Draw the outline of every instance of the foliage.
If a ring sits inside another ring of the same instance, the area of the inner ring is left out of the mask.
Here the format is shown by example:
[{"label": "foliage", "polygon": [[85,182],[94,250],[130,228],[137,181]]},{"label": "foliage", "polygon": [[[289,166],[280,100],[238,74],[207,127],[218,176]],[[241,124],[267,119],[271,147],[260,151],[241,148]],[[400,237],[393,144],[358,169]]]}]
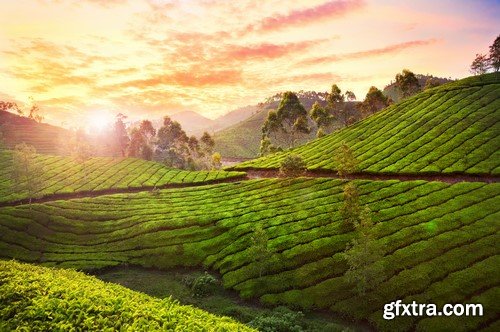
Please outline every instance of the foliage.
[{"label": "foliage", "polygon": [[253,233],[251,237],[251,245],[249,249],[249,254],[252,258],[255,264],[259,277],[265,272],[269,266],[269,260],[271,256],[271,252],[268,246],[269,239],[267,234],[265,230],[263,229],[262,224],[257,224],[254,229]]},{"label": "foliage", "polygon": [[332,156],[332,151],[337,151],[343,142],[348,142],[353,153],[359,159],[358,172],[393,174],[452,173],[477,174],[500,174],[500,160],[497,156],[498,144],[496,137],[499,130],[497,120],[500,100],[497,95],[500,88],[500,75],[493,73],[480,76],[472,76],[466,79],[456,81],[422,92],[399,103],[392,105],[354,125],[340,130],[288,151],[244,162],[231,168],[243,170],[247,168],[278,169],[281,163],[288,154],[298,154],[305,160],[308,169],[337,170],[337,161]]},{"label": "foliage", "polygon": [[315,123],[318,129],[317,134],[317,138],[325,135],[328,128],[333,124],[334,118],[330,113],[317,102],[315,102],[309,112],[310,117]]},{"label": "foliage", "polygon": [[436,77],[430,76],[426,81],[423,89],[425,90],[439,86],[442,84],[438,78]]},{"label": "foliage", "polygon": [[341,89],[335,84],[332,84],[331,90],[326,99],[327,103],[326,110],[333,115],[333,118],[338,121],[344,126],[346,126],[356,122],[359,117],[357,110],[353,103],[356,98],[353,92],[349,91],[342,93]]},{"label": "foliage", "polygon": [[268,314],[262,314],[250,321],[248,325],[260,331],[265,332],[303,332],[304,329],[301,323],[304,316],[302,312],[296,312],[282,306],[274,308],[272,312]]},{"label": "foliage", "polygon": [[362,113],[364,117],[371,115],[381,110],[386,107],[390,105],[389,98],[383,95],[382,91],[373,86],[372,86],[367,93],[364,101],[359,106]]},{"label": "foliage", "polygon": [[213,294],[215,290],[218,283],[217,279],[206,271],[204,274],[198,277],[193,280],[191,285],[191,289],[193,296],[198,297],[204,297]]},{"label": "foliage", "polygon": [[355,185],[351,182],[350,182],[343,186],[343,203],[339,211],[342,218],[342,229],[346,232],[354,230],[356,226],[360,221],[361,208],[359,200],[359,194],[358,190]]},{"label": "foliage", "polygon": [[371,216],[371,210],[366,207],[359,212],[359,221],[355,223],[355,228],[357,236],[347,248],[343,256],[347,261],[349,268],[345,274],[347,280],[355,286],[359,295],[364,296],[368,290],[372,290],[383,281],[384,277],[383,270],[383,266],[379,265],[384,255],[384,249],[380,245],[373,237],[373,224]]},{"label": "foliage", "polygon": [[0,261],[0,294],[0,329],[5,330],[27,330],[48,331],[79,330],[96,331],[113,330],[136,331],[163,331],[167,330],[186,331],[251,331],[251,329],[226,317],[218,317],[196,308],[182,305],[168,298],[162,300],[132,291],[124,287],[104,282],[76,271],[53,269],[14,262]]},{"label": "foliage", "polygon": [[488,71],[489,65],[489,60],[486,54],[476,54],[476,56],[470,66],[470,72],[475,75],[480,75],[484,74]]},{"label": "foliage", "polygon": [[[241,177],[245,174],[241,172],[211,171],[187,171],[175,169],[170,169],[159,163],[132,158],[120,159],[105,157],[89,157],[88,145],[83,141],[74,140],[72,146],[71,157],[36,155],[31,156],[29,160],[34,159],[30,166],[39,175],[34,179],[30,179],[42,185],[39,189],[37,195],[48,197],[56,193],[61,194],[75,193],[85,191],[98,193],[105,190],[113,189],[144,188],[144,190],[167,185],[197,183],[210,183],[217,179]],[[0,151],[0,176],[0,202],[18,201],[29,197],[25,187],[28,182],[20,181],[21,187],[17,186],[10,180],[14,172],[13,159],[14,151]]]},{"label": "foliage", "polygon": [[279,172],[281,176],[288,177],[296,177],[300,176],[305,173],[306,169],[306,165],[301,156],[293,154],[289,154],[282,162],[280,166]]},{"label": "foliage", "polygon": [[17,191],[26,192],[30,207],[33,197],[34,199],[43,187],[42,174],[43,176],[41,165],[37,163],[36,156],[36,149],[24,143],[16,145],[16,146],[13,152],[12,161],[13,168],[12,169],[12,180]]},{"label": "foliage", "polygon": [[[498,252],[499,184],[475,182],[450,184],[441,182],[355,180],[362,204],[369,207],[377,221],[372,230],[373,238],[385,246],[386,254],[380,263],[384,266],[384,281],[361,298],[345,275],[349,267],[343,255],[346,246],[357,234],[342,231],[340,211],[344,181],[324,178],[298,178],[294,179],[261,179],[197,187],[161,190],[156,197],[148,192],[108,195],[90,198],[53,201],[34,205],[31,212],[27,206],[0,207],[0,249],[3,256],[44,264],[89,269],[125,264],[161,268],[204,266],[221,274],[223,286],[237,291],[241,296],[257,298],[270,305],[288,305],[305,310],[316,308],[332,310],[334,314],[346,315],[355,320],[366,320],[380,331],[416,330],[423,326],[420,320],[403,320],[383,321],[381,312],[385,303],[413,296],[419,297],[421,303],[430,298],[439,303],[464,303],[469,299],[485,304],[484,317],[463,317],[472,331],[496,319],[494,301],[498,296],[495,282],[500,270]],[[255,225],[259,222],[265,225],[268,247],[272,253],[269,264],[261,277],[249,249]]]},{"label": "foliage", "polygon": [[491,46],[490,44],[489,51],[489,61],[495,72],[498,72],[500,69],[500,34],[499,37],[498,35]]},{"label": "foliage", "polygon": [[222,165],[222,158],[220,154],[221,153],[216,152],[214,153],[213,153],[211,157],[212,169],[219,170],[221,169]]},{"label": "foliage", "polygon": [[[309,134],[310,130],[307,118],[307,112],[300,102],[300,101],[295,93],[289,91],[284,94],[277,111],[270,111],[265,122],[262,127],[263,138],[271,139],[270,135],[274,135],[275,141],[278,135],[281,135],[289,147],[293,147],[301,135]],[[261,154],[266,151],[261,150]]]},{"label": "foliage", "polygon": [[344,178],[349,175],[357,171],[359,162],[354,155],[352,149],[343,141],[340,146],[335,155],[335,159],[337,166],[336,166],[339,177]]},{"label": "foliage", "polygon": [[126,157],[126,151],[130,141],[129,139],[124,121],[128,117],[123,114],[119,113],[116,117],[116,121],[115,121],[113,133],[114,143],[115,150],[120,153],[122,157]]},{"label": "foliage", "polygon": [[417,78],[414,73],[407,69],[403,69],[402,73],[398,73],[395,78],[397,88],[398,88],[401,93],[403,98],[409,97],[415,94],[420,91],[420,84]]}]

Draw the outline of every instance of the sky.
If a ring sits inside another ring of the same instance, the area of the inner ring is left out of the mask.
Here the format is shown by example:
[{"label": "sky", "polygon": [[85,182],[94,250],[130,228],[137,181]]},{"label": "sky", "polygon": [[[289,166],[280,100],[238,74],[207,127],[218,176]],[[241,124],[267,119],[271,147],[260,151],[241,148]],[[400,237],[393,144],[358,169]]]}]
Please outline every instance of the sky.
[{"label": "sky", "polygon": [[351,89],[361,101],[371,85],[383,89],[404,67],[418,73],[443,77],[462,78],[470,75],[468,68],[477,53],[487,53],[489,46],[500,32],[500,1],[438,0],[405,1],[387,0],[367,1],[359,0],[127,0],[17,0],[0,2],[0,100],[15,101],[28,107],[31,99],[39,106],[47,122],[68,127],[80,126],[89,119],[123,113],[131,119],[154,119],[181,111],[192,110],[212,119],[238,107],[255,104],[278,92],[306,90],[328,91],[334,82],[344,91]]}]

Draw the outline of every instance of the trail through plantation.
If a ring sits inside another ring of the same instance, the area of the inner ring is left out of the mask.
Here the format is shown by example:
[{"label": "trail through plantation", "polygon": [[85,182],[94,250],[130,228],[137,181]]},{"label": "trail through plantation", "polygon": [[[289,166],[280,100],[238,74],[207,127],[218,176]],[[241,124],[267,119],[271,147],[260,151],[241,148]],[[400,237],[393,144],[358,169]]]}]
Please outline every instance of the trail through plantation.
[{"label": "trail through plantation", "polygon": [[[49,194],[45,196],[31,199],[31,203],[42,203],[60,200],[97,197],[107,195],[133,193],[163,189],[169,189],[193,187],[197,187],[216,184],[231,183],[254,179],[275,179],[281,177],[279,170],[263,169],[250,169],[245,171],[246,175],[225,178],[201,182],[177,183],[170,183],[158,186],[147,186],[131,188],[116,188],[104,189],[96,191],[83,191],[71,193],[63,193]],[[383,174],[357,173],[346,176],[347,180],[372,180],[376,181],[385,180],[412,181],[421,180],[431,182],[435,181],[448,183],[471,182],[495,183],[500,182],[500,177],[493,175],[471,174]],[[311,178],[326,178],[339,179],[337,172],[326,170],[308,170],[301,176]],[[23,205],[29,203],[29,199],[18,200],[5,202],[0,202],[0,207],[15,206]]]}]

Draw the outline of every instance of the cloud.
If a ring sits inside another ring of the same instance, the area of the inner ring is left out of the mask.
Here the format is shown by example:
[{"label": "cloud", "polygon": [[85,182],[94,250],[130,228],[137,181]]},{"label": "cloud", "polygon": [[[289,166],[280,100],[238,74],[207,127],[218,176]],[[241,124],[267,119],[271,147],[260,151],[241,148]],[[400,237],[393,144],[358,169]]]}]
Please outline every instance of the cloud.
[{"label": "cloud", "polygon": [[273,16],[269,16],[262,19],[258,22],[247,26],[243,31],[243,33],[253,32],[251,31],[264,32],[278,30],[291,26],[295,26],[313,23],[321,20],[344,16],[351,12],[359,9],[364,6],[364,1],[358,0],[334,0],[323,3],[317,6],[298,10],[294,10],[285,15],[278,14]]},{"label": "cloud", "polygon": [[325,40],[313,40],[311,41],[305,41],[294,43],[279,44],[265,43],[247,46],[243,46],[227,45],[226,47],[225,56],[227,60],[238,61],[252,59],[271,59],[280,58],[289,54],[299,52],[305,52],[310,47],[319,44]]},{"label": "cloud", "polygon": [[361,59],[396,53],[404,50],[410,48],[416,47],[425,46],[436,43],[438,41],[435,39],[430,39],[426,40],[417,40],[395,44],[387,46],[382,48],[374,49],[363,51],[347,53],[336,55],[335,54],[321,57],[317,57],[304,60],[298,63],[304,65],[311,65],[322,64],[330,62],[334,62],[346,60]]}]

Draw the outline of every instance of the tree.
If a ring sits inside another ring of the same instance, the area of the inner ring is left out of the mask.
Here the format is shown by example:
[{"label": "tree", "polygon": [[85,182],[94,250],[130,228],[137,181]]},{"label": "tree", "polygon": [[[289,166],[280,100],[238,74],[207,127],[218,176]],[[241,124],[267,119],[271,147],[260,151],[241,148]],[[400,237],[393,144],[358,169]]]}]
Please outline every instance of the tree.
[{"label": "tree", "polygon": [[402,95],[403,98],[406,98],[420,91],[420,84],[417,78],[414,73],[407,69],[403,69],[402,73],[398,73],[395,78],[396,82],[396,86]]},{"label": "tree", "polygon": [[362,113],[364,117],[371,115],[375,113],[388,106],[389,102],[388,98],[383,94],[381,90],[373,86],[371,86],[363,102],[359,106]]},{"label": "tree", "polygon": [[89,143],[82,139],[77,139],[74,147],[73,156],[74,160],[80,165],[80,169],[83,175],[83,182],[86,182],[88,178],[88,169],[87,164],[93,154],[92,148]]},{"label": "tree", "polygon": [[326,109],[332,114],[334,119],[338,121],[344,126],[346,126],[355,122],[357,118],[357,113],[356,109],[353,104],[353,103],[356,98],[355,94],[350,91],[346,91],[343,95],[340,88],[335,84],[333,84],[331,90],[326,99],[327,103]]},{"label": "tree", "polygon": [[309,112],[310,117],[315,123],[318,129],[316,137],[320,137],[325,135],[327,129],[333,124],[334,118],[328,111],[317,102],[315,102]]},{"label": "tree", "polygon": [[426,81],[424,86],[424,90],[425,90],[436,87],[441,85],[441,84],[438,78],[430,76]]},{"label": "tree", "polygon": [[128,117],[121,113],[120,113],[116,116],[116,121],[114,125],[114,141],[116,149],[121,152],[122,157],[125,157],[126,155],[127,148],[130,141],[126,128],[124,121],[124,120]]},{"label": "tree", "polygon": [[13,102],[10,102],[0,101],[0,111],[7,111],[14,110],[20,115],[22,115],[22,112],[18,106],[17,103]]},{"label": "tree", "polygon": [[341,207],[339,211],[342,218],[342,222],[341,227],[344,232],[346,232],[354,230],[356,224],[359,222],[361,209],[359,199],[359,194],[356,186],[352,182],[348,182],[343,188],[343,202]]},{"label": "tree", "polygon": [[491,65],[495,71],[497,73],[500,69],[500,34],[495,40],[491,46],[489,48],[489,60]]},{"label": "tree", "polygon": [[40,123],[44,120],[44,116],[40,114],[40,110],[39,106],[35,104],[34,100],[31,97],[30,100],[32,104],[31,109],[30,107],[28,118],[29,118],[39,123]]},{"label": "tree", "polygon": [[154,142],[154,138],[156,134],[156,131],[152,124],[150,120],[142,120],[138,128],[132,128],[130,135],[130,143],[128,147],[128,155],[134,157],[138,157],[147,160],[151,160],[153,152],[152,146]]},{"label": "tree", "polygon": [[484,54],[476,54],[476,56],[470,67],[470,72],[474,75],[480,75],[486,73],[488,69],[489,65],[489,61],[488,57]]},{"label": "tree", "polygon": [[36,158],[36,150],[33,146],[22,143],[15,146],[13,153],[13,166],[12,179],[16,190],[28,193],[27,194],[29,199],[30,209],[32,200],[43,188],[43,180],[42,182],[43,171],[42,166],[37,163]]},{"label": "tree", "polygon": [[262,128],[263,134],[268,137],[272,134],[281,134],[289,147],[293,147],[296,143],[299,136],[303,134],[308,134],[310,130],[307,119],[307,113],[300,101],[295,93],[289,91],[284,93],[283,97],[276,112],[269,112],[268,116]]},{"label": "tree", "polygon": [[219,152],[215,152],[212,156],[212,169],[216,169],[217,170],[221,169],[222,165],[222,158],[220,153]]},{"label": "tree", "polygon": [[252,257],[260,278],[267,269],[269,264],[269,260],[272,254],[268,246],[268,241],[269,239],[267,234],[263,228],[262,224],[258,223],[255,227],[254,231],[251,237],[251,245],[249,249],[249,256]]},{"label": "tree", "polygon": [[341,145],[337,150],[337,152],[335,156],[335,160],[337,164],[337,172],[340,178],[344,178],[348,175],[353,173],[357,171],[358,161],[355,157],[350,147],[343,141]]},{"label": "tree", "polygon": [[370,211],[367,207],[361,210],[359,221],[355,226],[356,233],[356,237],[346,249],[343,255],[349,265],[349,269],[345,274],[346,279],[356,286],[356,290],[360,296],[366,295],[366,291],[373,289],[384,279],[384,267],[380,264],[385,252],[384,247],[377,243],[372,230],[374,224],[372,220]]},{"label": "tree", "polygon": [[294,154],[288,154],[281,163],[280,167],[279,172],[281,176],[290,177],[297,177],[303,174],[306,170],[306,165],[302,158],[298,155]]}]

